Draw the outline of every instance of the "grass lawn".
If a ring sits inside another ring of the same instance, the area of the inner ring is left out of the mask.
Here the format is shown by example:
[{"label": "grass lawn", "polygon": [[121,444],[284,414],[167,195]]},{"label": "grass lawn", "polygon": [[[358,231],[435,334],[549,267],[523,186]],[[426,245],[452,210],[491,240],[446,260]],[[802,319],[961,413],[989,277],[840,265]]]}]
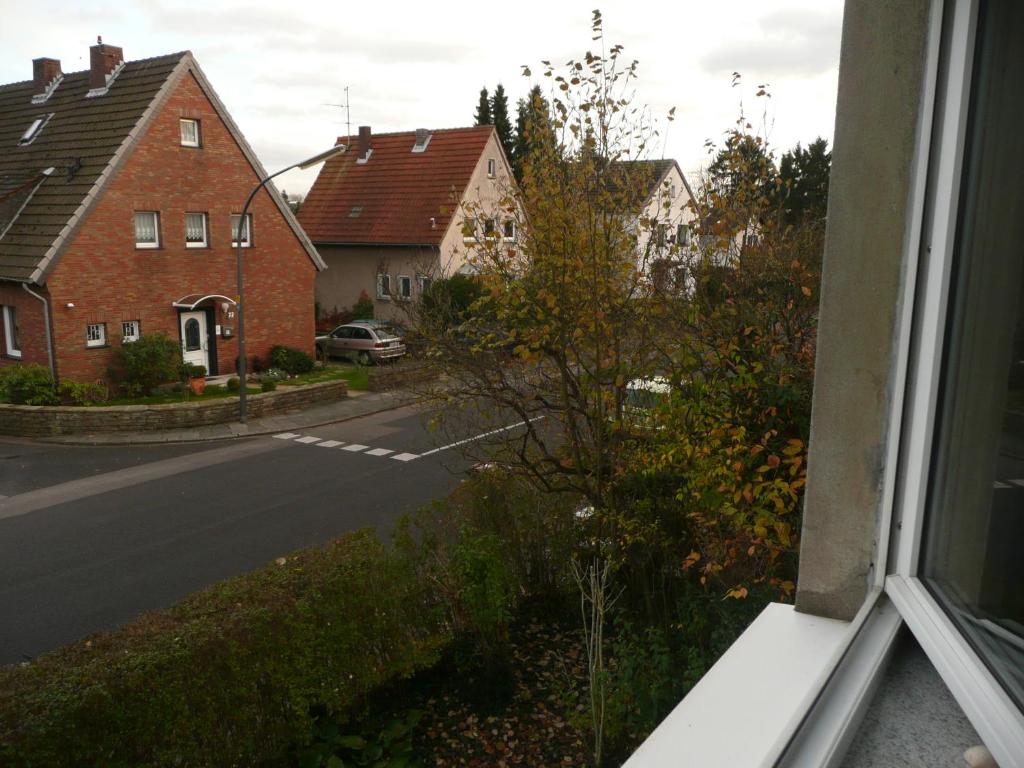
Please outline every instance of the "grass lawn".
[{"label": "grass lawn", "polygon": [[[202,395],[196,395],[189,389],[177,392],[173,392],[133,398],[114,398],[94,405],[101,406],[151,405],[213,400],[230,396],[237,396],[237,391],[230,391],[222,384],[217,386],[207,386]],[[247,389],[247,394],[258,394],[262,389],[250,385]]]},{"label": "grass lawn", "polygon": [[369,369],[365,366],[349,363],[329,362],[322,367],[318,368],[307,374],[302,374],[290,379],[279,382],[279,386],[293,386],[319,383],[343,379],[347,381],[350,390],[369,390]]}]

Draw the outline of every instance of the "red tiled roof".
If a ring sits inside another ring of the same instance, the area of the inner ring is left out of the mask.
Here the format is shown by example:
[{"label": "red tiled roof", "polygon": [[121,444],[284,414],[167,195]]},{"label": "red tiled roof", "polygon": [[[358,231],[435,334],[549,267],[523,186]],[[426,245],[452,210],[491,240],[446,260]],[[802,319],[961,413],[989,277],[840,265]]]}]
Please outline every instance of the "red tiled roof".
[{"label": "red tiled roof", "polygon": [[340,137],[339,141],[349,145],[348,151],[328,161],[321,170],[297,216],[313,243],[415,245],[440,245],[453,214],[457,211],[472,174],[494,129],[490,126],[434,130],[425,152],[413,153],[415,131],[372,135],[370,160],[364,164],[357,163],[358,137]]}]

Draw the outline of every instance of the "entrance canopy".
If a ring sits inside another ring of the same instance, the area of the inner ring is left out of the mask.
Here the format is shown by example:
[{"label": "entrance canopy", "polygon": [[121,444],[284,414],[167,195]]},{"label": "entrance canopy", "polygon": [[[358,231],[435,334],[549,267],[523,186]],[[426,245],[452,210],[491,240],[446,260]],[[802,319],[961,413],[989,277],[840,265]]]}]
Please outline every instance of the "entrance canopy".
[{"label": "entrance canopy", "polygon": [[192,310],[207,300],[220,300],[228,302],[232,305],[236,305],[236,301],[226,296],[214,294],[197,294],[187,295],[172,303],[172,307]]}]

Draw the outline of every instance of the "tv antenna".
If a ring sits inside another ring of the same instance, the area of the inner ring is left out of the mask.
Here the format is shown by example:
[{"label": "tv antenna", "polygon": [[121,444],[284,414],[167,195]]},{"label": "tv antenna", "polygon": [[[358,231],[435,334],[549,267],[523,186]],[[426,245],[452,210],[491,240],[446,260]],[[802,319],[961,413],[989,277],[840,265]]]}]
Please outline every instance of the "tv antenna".
[{"label": "tv antenna", "polygon": [[346,135],[351,138],[350,110],[349,87],[345,86],[344,91],[345,97],[345,101],[343,104],[339,103],[323,103],[324,106],[331,106],[345,109],[346,117],[345,123],[346,125]]}]

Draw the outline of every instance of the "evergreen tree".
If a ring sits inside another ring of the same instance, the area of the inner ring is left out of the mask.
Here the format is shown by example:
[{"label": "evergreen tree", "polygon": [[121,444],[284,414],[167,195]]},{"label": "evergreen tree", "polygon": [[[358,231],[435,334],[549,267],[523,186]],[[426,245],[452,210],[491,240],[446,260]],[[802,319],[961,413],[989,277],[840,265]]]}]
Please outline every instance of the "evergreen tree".
[{"label": "evergreen tree", "polygon": [[784,154],[780,162],[779,175],[781,180],[783,221],[787,224],[794,225],[806,222],[823,222],[827,213],[828,190],[831,156],[827,141],[819,137],[804,150],[798,142],[794,149]]},{"label": "evergreen tree", "polygon": [[508,100],[503,85],[499,83],[496,87],[490,102],[490,115],[494,125],[500,142],[507,157],[512,158],[514,148],[513,130],[508,110]]},{"label": "evergreen tree", "polygon": [[529,154],[544,145],[556,146],[555,132],[551,124],[549,104],[543,95],[539,85],[535,85],[529,92],[526,98],[519,99],[517,105],[517,116],[513,149],[510,159],[516,180],[522,183],[523,169]]},{"label": "evergreen tree", "polygon": [[476,125],[493,125],[491,109],[491,102],[488,95],[488,91],[485,86],[480,92],[476,113],[474,119]]}]

